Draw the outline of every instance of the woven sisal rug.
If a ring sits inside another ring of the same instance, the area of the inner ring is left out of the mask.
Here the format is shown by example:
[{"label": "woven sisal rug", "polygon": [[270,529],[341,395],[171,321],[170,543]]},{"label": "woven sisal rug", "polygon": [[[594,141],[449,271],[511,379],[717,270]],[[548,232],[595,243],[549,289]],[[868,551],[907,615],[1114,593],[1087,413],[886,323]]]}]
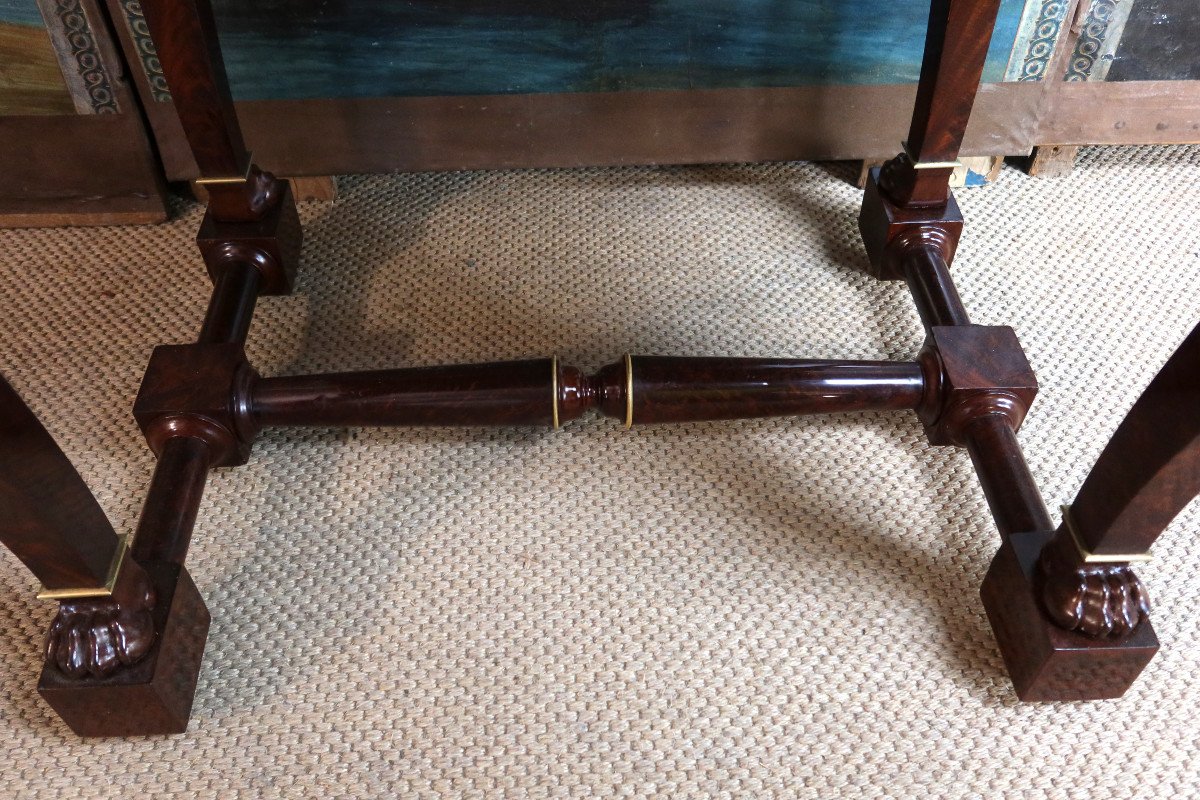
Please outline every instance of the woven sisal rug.
[{"label": "woven sisal rug", "polygon": [[[78,741],[35,695],[41,639],[53,609],[34,600],[34,580],[8,552],[0,553],[0,797],[15,797],[899,797],[1200,797],[1200,513],[1195,503],[1163,536],[1145,569],[1163,650],[1120,702],[1024,706],[1013,696],[976,592],[998,540],[965,452],[928,447],[913,415],[870,414],[636,429],[593,417],[562,429],[268,431],[248,466],[211,477],[188,563],[214,617],[189,733],[175,738]],[[261,302],[249,354],[264,375],[545,356],[590,369],[631,353],[836,358],[911,358],[922,336],[905,287],[867,279],[855,224],[860,197],[847,166],[795,164],[345,177],[337,203],[305,205],[306,257],[297,293]],[[968,227],[953,271],[974,322],[1015,326],[1043,387],[1020,436],[1049,506],[1069,501],[1120,418],[1200,315],[1200,147],[1086,150],[1078,171],[1063,180],[1035,180],[1009,169],[993,187],[958,192]],[[0,369],[46,422],[120,530],[132,530],[153,465],[129,411],[152,345],[187,341],[198,329],[209,286],[193,245],[201,209],[180,203],[174,222],[160,227],[0,232]]]}]

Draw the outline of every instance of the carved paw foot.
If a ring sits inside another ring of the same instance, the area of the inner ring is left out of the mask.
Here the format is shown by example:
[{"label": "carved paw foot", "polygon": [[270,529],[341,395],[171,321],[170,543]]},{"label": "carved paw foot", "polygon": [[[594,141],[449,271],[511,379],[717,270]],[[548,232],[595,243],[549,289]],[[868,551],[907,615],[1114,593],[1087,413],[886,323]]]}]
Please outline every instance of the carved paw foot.
[{"label": "carved paw foot", "polygon": [[251,206],[256,215],[263,215],[276,204],[279,198],[279,184],[276,178],[272,173],[259,170],[257,166],[252,166],[250,176]]},{"label": "carved paw foot", "polygon": [[904,185],[911,182],[912,163],[907,154],[902,153],[884,164],[880,170],[879,187],[885,194],[894,199],[900,197],[904,194]]},{"label": "carved paw foot", "polygon": [[151,611],[156,597],[153,590],[146,581],[133,594],[133,602],[119,601],[112,597],[85,599],[62,603],[47,636],[45,650],[46,662],[55,666],[66,676],[77,678],[87,675],[102,677],[112,673],[121,666],[136,663],[148,653],[153,643],[155,634]]},{"label": "carved paw foot", "polygon": [[1150,602],[1146,590],[1133,570],[1128,565],[1107,565],[1081,566],[1074,569],[1055,569],[1042,560],[1042,599],[1048,613],[1058,626],[1096,637],[1120,638],[1131,633],[1150,612]]}]

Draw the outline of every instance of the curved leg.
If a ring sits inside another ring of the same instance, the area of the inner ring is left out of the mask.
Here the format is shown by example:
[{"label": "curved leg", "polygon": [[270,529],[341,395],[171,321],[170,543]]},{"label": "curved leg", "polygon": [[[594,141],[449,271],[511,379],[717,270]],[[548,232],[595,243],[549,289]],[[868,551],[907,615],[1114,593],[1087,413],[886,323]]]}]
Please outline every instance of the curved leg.
[{"label": "curved leg", "polygon": [[97,503],[76,471],[38,420],[8,383],[0,375],[0,517],[5,521],[0,527],[0,539],[34,574],[49,592],[61,592],[81,588],[102,589],[109,580],[109,574],[122,544]]},{"label": "curved leg", "polygon": [[1157,537],[1200,491],[1200,326],[1192,331],[1134,405],[1099,458],[1071,506],[1064,509],[1064,520],[1038,559],[1043,601],[1049,614],[1060,626],[1100,638],[1129,636],[1149,614],[1149,599],[1129,563],[1144,560]]},{"label": "curved leg", "polygon": [[[1192,332],[1144,392],[1110,441],[1056,531],[1043,522],[1010,531],[984,582],[982,593],[987,613],[1020,698],[1030,700],[1101,699],[1122,696],[1156,652],[1159,645],[1149,618],[1149,597],[1130,564],[1145,558],[1152,543],[1188,502],[1200,492],[1200,336],[1199,327]],[[994,506],[1008,503],[1004,493],[988,492]]]},{"label": "curved leg", "polygon": [[186,725],[208,621],[207,610],[180,567],[134,560],[124,539],[116,533],[73,466],[11,386],[0,375],[0,521],[0,539],[44,585],[39,597],[62,601],[45,641],[46,660],[38,690],[71,728],[82,735],[114,735],[182,732]]},{"label": "curved leg", "polygon": [[44,585],[39,597],[63,601],[46,640],[46,660],[71,677],[111,675],[121,664],[133,664],[147,656],[156,635],[150,613],[155,593],[146,572],[127,555],[126,542],[118,536],[73,466],[10,385],[0,375],[0,520],[0,539]]}]

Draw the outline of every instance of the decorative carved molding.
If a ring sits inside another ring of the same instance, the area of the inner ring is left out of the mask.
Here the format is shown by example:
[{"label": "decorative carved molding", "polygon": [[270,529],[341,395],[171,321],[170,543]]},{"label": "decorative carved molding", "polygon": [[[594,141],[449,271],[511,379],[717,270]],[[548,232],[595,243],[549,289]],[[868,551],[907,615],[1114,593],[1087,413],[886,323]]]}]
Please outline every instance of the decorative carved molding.
[{"label": "decorative carved molding", "polygon": [[1053,56],[1067,10],[1068,3],[1064,0],[1044,0],[1034,17],[1023,22],[1014,45],[1013,55],[1006,76],[1007,80],[1026,81],[1038,81],[1042,80]]},{"label": "decorative carved molding", "polygon": [[[916,169],[907,154],[900,154],[877,171],[872,170],[868,179],[859,224],[869,261],[868,273],[882,280],[905,280],[904,260],[912,253],[928,249],[937,251],[947,264],[952,261],[963,224],[962,216],[952,193],[948,191],[949,169]],[[905,199],[922,193],[928,196],[943,195],[941,206],[905,205]],[[917,183],[923,181],[925,185],[918,190]]]},{"label": "decorative carved molding", "polygon": [[945,206],[949,191],[949,179],[953,170],[952,166],[939,166],[933,169],[923,168],[916,164],[907,153],[901,153],[883,165],[879,177],[879,189],[896,205],[908,208]]},{"label": "decorative carved molding", "polygon": [[82,114],[116,114],[121,112],[114,86],[96,40],[86,9],[81,0],[39,0],[39,4],[58,58],[62,71],[78,112]]},{"label": "decorative carved molding", "polygon": [[[937,438],[964,447],[967,441],[967,431],[972,424],[983,417],[1001,417],[1014,432],[1019,429],[1027,413],[1028,403],[1014,392],[996,389],[984,391],[978,394],[966,394],[956,395],[947,391],[944,408],[934,423],[929,423],[930,428],[937,427]],[[943,374],[943,380],[949,383],[948,377]]]},{"label": "decorative carved molding", "polygon": [[271,173],[263,171],[256,165],[250,163],[244,179],[202,178],[196,182],[203,185],[208,194],[209,212],[216,222],[234,223],[258,221],[268,216],[278,205],[286,190],[285,184]]},{"label": "decorative carved molding", "polygon": [[119,0],[125,22],[135,46],[137,55],[148,82],[152,101],[162,103],[171,102],[172,98],[156,49],[143,13],[140,0]]},{"label": "decorative carved molding", "polygon": [[1073,82],[1092,81],[1104,81],[1112,62],[1132,6],[1132,0],[1092,0],[1089,10],[1065,73],[1064,80]]}]

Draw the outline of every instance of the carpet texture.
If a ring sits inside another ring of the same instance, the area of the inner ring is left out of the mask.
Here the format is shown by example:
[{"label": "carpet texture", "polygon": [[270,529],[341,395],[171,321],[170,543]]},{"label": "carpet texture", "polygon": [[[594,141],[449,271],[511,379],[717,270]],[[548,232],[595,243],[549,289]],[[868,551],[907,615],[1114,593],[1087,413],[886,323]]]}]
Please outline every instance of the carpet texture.
[{"label": "carpet texture", "polygon": [[[53,612],[15,557],[0,553],[0,796],[5,797],[870,797],[1200,797],[1200,514],[1195,503],[1167,531],[1144,569],[1163,649],[1122,701],[1026,706],[1015,701],[977,593],[998,540],[965,451],[929,448],[913,415],[868,414],[623,430],[619,422],[591,417],[562,429],[267,431],[247,466],[211,477],[187,563],[214,617],[188,734],[170,738],[78,741],[35,694],[41,639]],[[547,356],[591,370],[626,353],[880,359],[913,357],[923,336],[905,287],[866,278],[855,222],[860,201],[849,165],[782,165],[401,175],[342,178],[338,202],[303,206],[307,245],[296,294],[262,301],[251,335],[250,357],[264,375]],[[1041,181],[1007,168],[995,186],[958,192],[968,226],[953,270],[973,322],[1015,326],[1043,388],[1019,437],[1050,508],[1070,500],[1117,423],[1200,316],[1200,147],[1085,150],[1073,176]],[[198,330],[209,288],[193,244],[202,210],[181,202],[170,225],[99,230],[0,231],[0,368],[58,439],[120,531],[132,530],[153,464],[129,411],[152,346],[189,340]]]}]

